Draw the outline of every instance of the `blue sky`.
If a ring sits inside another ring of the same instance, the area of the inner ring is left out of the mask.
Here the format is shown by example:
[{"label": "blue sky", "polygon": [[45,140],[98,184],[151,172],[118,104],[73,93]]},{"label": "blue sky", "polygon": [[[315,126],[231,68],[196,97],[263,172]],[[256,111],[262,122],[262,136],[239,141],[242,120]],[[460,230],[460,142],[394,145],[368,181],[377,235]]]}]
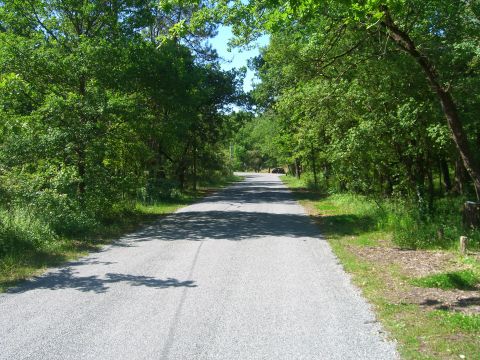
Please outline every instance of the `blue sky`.
[{"label": "blue sky", "polygon": [[[259,47],[267,45],[268,41],[268,36],[262,36],[257,42],[257,46],[251,50],[241,50],[236,48],[231,50],[230,52],[227,50],[228,46],[227,44],[229,39],[233,37],[232,33],[229,27],[221,26],[216,37],[210,40],[211,45],[216,49],[220,57],[224,59],[221,63],[222,68],[225,70],[229,70],[233,68],[239,68],[243,66],[247,66],[248,59],[257,56],[259,53]],[[252,88],[252,81],[255,81],[253,72],[247,68],[247,73],[244,82],[244,90],[249,92]]]}]

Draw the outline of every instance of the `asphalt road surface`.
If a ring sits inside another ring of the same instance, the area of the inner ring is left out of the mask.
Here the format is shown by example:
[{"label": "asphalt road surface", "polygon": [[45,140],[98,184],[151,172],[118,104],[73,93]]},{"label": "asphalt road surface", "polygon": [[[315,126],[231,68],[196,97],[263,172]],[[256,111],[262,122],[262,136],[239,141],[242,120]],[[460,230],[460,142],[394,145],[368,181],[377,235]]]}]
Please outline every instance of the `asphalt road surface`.
[{"label": "asphalt road surface", "polygon": [[292,359],[394,359],[398,358],[394,343],[387,341],[369,306],[349,280],[317,228],[295,201],[276,175],[247,174],[245,180],[159,221],[139,232],[127,236],[98,252],[50,271],[0,296],[0,359],[223,359],[230,360],[265,359],[270,360]]}]

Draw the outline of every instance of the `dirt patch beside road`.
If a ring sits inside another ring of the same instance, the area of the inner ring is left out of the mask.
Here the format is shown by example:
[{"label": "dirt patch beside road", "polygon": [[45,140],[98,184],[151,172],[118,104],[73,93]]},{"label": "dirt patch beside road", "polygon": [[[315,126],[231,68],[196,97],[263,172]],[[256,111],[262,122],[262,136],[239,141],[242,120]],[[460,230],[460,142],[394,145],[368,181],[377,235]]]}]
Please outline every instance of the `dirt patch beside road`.
[{"label": "dirt patch beside road", "polygon": [[[349,250],[363,260],[377,266],[394,266],[400,276],[395,278],[385,273],[384,279],[388,284],[391,291],[387,295],[394,303],[415,304],[425,308],[441,310],[453,310],[468,314],[480,314],[480,285],[471,290],[461,290],[457,289],[447,290],[432,288],[426,288],[414,286],[409,283],[408,279],[417,278],[440,273],[451,272],[468,269],[468,265],[463,264],[458,261],[458,256],[451,252],[436,250],[405,250],[388,246],[374,247],[349,246]],[[478,253],[470,256],[478,258]]]}]

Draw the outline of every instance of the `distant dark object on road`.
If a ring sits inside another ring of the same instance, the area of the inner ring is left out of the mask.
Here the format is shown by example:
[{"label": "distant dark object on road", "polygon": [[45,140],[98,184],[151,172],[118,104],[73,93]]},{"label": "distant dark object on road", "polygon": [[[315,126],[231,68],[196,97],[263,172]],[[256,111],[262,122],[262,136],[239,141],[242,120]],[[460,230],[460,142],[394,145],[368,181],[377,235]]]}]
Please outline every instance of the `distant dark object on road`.
[{"label": "distant dark object on road", "polygon": [[271,172],[272,173],[281,174],[285,174],[285,170],[282,168],[273,168]]}]

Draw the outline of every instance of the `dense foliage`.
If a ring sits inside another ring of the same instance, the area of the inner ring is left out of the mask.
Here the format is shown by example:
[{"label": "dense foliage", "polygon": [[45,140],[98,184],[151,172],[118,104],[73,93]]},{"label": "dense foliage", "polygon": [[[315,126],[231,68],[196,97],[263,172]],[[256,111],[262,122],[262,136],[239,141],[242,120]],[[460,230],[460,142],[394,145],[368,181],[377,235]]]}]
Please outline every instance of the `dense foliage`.
[{"label": "dense foliage", "polygon": [[17,247],[20,239],[33,243],[58,235],[83,233],[133,207],[136,200],[150,201],[171,195],[187,186],[195,189],[198,181],[228,172],[228,139],[236,125],[231,117],[225,115],[231,105],[240,99],[241,73],[221,71],[215,52],[206,45],[204,40],[215,33],[215,26],[205,22],[193,32],[178,34],[169,30],[179,20],[188,23],[194,10],[203,7],[200,3],[159,7],[157,2],[146,0],[81,1],[75,0],[13,0],[0,3],[0,256]]}]

